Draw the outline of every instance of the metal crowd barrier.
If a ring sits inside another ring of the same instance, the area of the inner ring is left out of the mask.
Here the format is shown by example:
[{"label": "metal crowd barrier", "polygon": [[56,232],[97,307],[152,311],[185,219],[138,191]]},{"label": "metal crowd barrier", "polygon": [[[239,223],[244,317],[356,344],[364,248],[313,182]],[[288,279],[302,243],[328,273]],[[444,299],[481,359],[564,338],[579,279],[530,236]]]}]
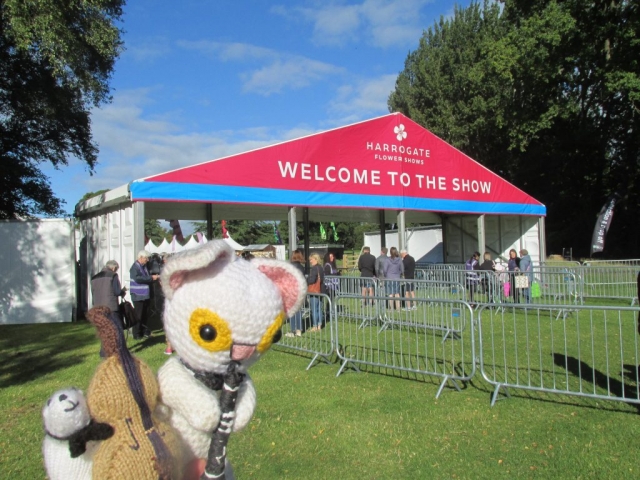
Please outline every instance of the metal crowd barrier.
[{"label": "metal crowd barrier", "polygon": [[637,301],[637,277],[640,270],[640,266],[628,266],[624,265],[614,266],[598,266],[583,266],[572,269],[575,273],[580,278],[583,285],[583,295],[587,298],[601,298],[627,300],[633,306]]},{"label": "metal crowd barrier", "polygon": [[[458,283],[444,284],[429,280],[398,280],[399,297],[384,295],[391,290],[390,280],[382,281],[358,277],[336,277],[338,288],[329,295],[311,294],[302,310],[302,334],[296,337],[289,323],[284,326],[280,347],[313,355],[307,370],[319,360],[330,364],[336,356],[340,363],[337,377],[348,368],[403,371],[439,377],[441,382],[436,395],[438,399],[447,383],[460,391],[460,383],[472,380],[478,364],[482,375],[494,388],[491,405],[495,404],[501,391],[509,397],[509,389],[521,389],[640,404],[640,353],[637,329],[640,307],[586,306],[578,303],[580,279],[574,272],[554,271],[555,267],[541,267],[533,273],[543,293],[529,303],[504,296],[503,286],[514,278],[509,275],[480,272],[474,295],[475,312],[467,299],[469,286]],[[312,332],[310,302],[316,298],[321,306],[321,329]],[[416,298],[405,295],[410,283]],[[476,357],[476,340],[479,353]]]},{"label": "metal crowd barrier", "polygon": [[[472,310],[466,302],[455,300],[411,299],[412,305],[415,301],[416,309],[386,311],[385,316],[380,318],[381,322],[387,321],[386,328],[379,328],[378,324],[372,323],[363,327],[353,318],[367,316],[367,310],[374,307],[362,302],[362,296],[342,295],[335,298],[336,312],[335,330],[338,357],[341,362],[337,377],[348,367],[358,370],[365,368],[375,368],[418,373],[443,378],[435,398],[438,398],[447,383],[451,382],[455,389],[460,390],[459,383],[469,381],[475,373],[475,338],[471,329]],[[374,304],[383,305],[389,302],[389,297],[377,296],[373,298]],[[455,336],[448,334],[452,331],[458,332]],[[347,311],[354,315],[345,315]]]},{"label": "metal crowd barrier", "polygon": [[615,307],[573,306],[571,315],[559,321],[555,312],[558,305],[511,305],[498,310],[483,305],[477,312],[481,375],[494,387],[491,404],[495,404],[501,389],[509,397],[509,388],[531,390],[640,404],[640,380],[639,375],[640,357],[637,329],[637,317],[640,313],[640,308]]},{"label": "metal crowd barrier", "polygon": [[640,259],[626,259],[624,260],[593,260],[585,261],[583,265],[587,266],[640,266]]},{"label": "metal crowd barrier", "polygon": [[[277,348],[281,347],[297,351],[308,353],[314,356],[308,365],[307,370],[311,368],[316,361],[323,361],[330,364],[333,353],[336,349],[336,345],[334,331],[332,327],[332,321],[335,317],[334,306],[329,296],[324,294],[316,294],[308,293],[306,301],[300,312],[301,322],[301,336],[295,336],[295,329],[292,328],[292,319],[289,319],[282,329],[282,337],[277,344]],[[312,331],[313,321],[313,314],[311,310],[311,303],[317,300],[320,307],[320,330],[316,331]]]}]

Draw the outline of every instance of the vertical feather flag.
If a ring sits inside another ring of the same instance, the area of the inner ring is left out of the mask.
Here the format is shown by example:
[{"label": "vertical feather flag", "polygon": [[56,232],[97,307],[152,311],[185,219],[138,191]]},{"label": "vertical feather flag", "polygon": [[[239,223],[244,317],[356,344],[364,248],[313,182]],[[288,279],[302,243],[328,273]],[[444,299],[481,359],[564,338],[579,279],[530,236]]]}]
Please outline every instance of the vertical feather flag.
[{"label": "vertical feather flag", "polygon": [[320,235],[322,240],[326,240],[327,237],[326,232],[324,227],[321,222],[320,225]]},{"label": "vertical feather flag", "polygon": [[334,242],[338,242],[339,238],[338,239],[338,235],[335,224],[333,221],[330,223],[333,233],[333,238]]},{"label": "vertical feather flag", "polygon": [[592,236],[591,255],[604,251],[605,238],[608,232],[614,213],[614,208],[619,197],[618,193],[615,193],[609,197],[599,213]]},{"label": "vertical feather flag", "polygon": [[173,231],[173,233],[176,238],[178,242],[184,242],[184,239],[180,224],[178,219],[171,219],[173,220],[169,220],[169,224]]},{"label": "vertical feather flag", "polygon": [[274,236],[276,244],[281,245],[282,243],[282,239],[280,233],[278,229],[275,220],[273,223],[274,232]]},{"label": "vertical feather flag", "polygon": [[221,222],[222,238],[229,238],[228,232],[226,228],[226,220],[222,220]]}]

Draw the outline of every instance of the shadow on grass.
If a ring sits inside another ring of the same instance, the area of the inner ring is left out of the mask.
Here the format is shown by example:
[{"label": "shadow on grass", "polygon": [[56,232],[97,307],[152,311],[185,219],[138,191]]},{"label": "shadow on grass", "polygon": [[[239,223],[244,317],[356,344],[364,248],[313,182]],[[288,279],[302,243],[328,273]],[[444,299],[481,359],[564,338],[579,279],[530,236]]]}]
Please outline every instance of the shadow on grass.
[{"label": "shadow on grass", "polygon": [[[59,370],[71,367],[84,361],[88,354],[82,351],[87,346],[93,344],[99,344],[92,326],[84,322],[76,323],[1,326],[2,338],[0,342],[0,388],[23,384]],[[94,353],[98,355],[98,347]]]},{"label": "shadow on grass", "polygon": [[[623,382],[596,369],[585,362],[574,357],[554,352],[553,356],[555,364],[564,368],[573,375],[582,379],[606,391],[608,395],[622,399],[634,400],[638,401],[638,392],[637,385],[631,385]],[[640,404],[634,404],[634,408],[640,413]],[[634,366],[625,365],[625,369],[631,367],[637,371],[638,367]]]},{"label": "shadow on grass", "polygon": [[146,338],[139,340],[135,340],[135,344],[129,346],[129,351],[133,354],[137,353],[147,348],[149,348],[159,344],[166,344],[166,337],[163,330],[157,332],[153,332],[153,334],[150,338]]}]

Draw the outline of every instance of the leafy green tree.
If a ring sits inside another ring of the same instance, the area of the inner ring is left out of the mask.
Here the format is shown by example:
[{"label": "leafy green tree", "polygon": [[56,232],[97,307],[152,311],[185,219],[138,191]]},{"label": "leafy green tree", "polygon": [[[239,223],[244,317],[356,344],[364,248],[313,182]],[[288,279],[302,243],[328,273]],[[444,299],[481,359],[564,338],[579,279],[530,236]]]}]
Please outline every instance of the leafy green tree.
[{"label": "leafy green tree", "polygon": [[92,140],[90,124],[90,108],[100,105],[110,100],[108,83],[115,61],[122,49],[121,33],[114,23],[121,19],[123,0],[89,0],[78,2],[4,0],[0,5],[0,160],[2,166],[0,176],[0,219],[38,214],[53,215],[62,214],[62,201],[56,197],[40,167],[43,162],[49,162],[56,168],[67,164],[69,155],[75,157],[87,164],[89,172],[93,172],[97,159],[97,148]]},{"label": "leafy green tree", "polygon": [[579,255],[587,255],[597,212],[610,194],[617,191],[621,197],[607,241],[607,251],[614,255],[630,257],[640,255],[640,234],[637,218],[640,213],[640,199],[635,186],[640,178],[640,82],[639,53],[640,12],[636,2],[625,0],[603,2],[592,0],[504,0],[502,11],[494,2],[473,3],[466,9],[457,8],[452,19],[444,19],[425,32],[416,51],[410,53],[389,100],[390,109],[404,113],[547,205],[547,239],[550,253],[571,245]]},{"label": "leafy green tree", "polygon": [[173,236],[173,232],[169,230],[162,227],[159,220],[155,219],[145,219],[144,226],[145,224],[145,234],[149,240],[153,241],[157,246],[161,244],[164,239],[168,241],[172,240]]}]

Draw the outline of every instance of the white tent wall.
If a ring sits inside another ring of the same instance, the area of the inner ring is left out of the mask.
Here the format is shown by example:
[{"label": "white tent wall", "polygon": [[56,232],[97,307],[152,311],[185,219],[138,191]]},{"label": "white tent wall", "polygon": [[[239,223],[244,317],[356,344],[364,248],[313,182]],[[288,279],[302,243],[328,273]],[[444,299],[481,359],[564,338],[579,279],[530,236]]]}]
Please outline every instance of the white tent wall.
[{"label": "white tent wall", "polygon": [[[415,258],[416,262],[427,263],[443,263],[443,242],[442,229],[440,225],[434,226],[407,228],[405,237],[409,254]],[[373,255],[378,256],[381,248],[380,233],[374,232],[366,232],[364,235],[364,245],[369,246]],[[389,248],[393,246],[399,249],[399,235],[398,230],[390,230],[385,233],[386,246]]]},{"label": "white tent wall", "polygon": [[0,289],[0,324],[50,323],[59,322],[69,322],[73,320],[76,294],[73,221],[67,219],[41,219],[37,220],[4,220],[0,222],[0,276],[3,280]]},{"label": "white tent wall", "polygon": [[80,277],[80,308],[86,312],[92,305],[90,282],[91,277],[100,271],[108,260],[116,260],[120,266],[119,274],[122,285],[129,285],[129,269],[135,260],[134,235],[134,213],[131,203],[110,207],[93,215],[81,219],[81,236],[79,250],[79,257],[81,266]]},{"label": "white tent wall", "polygon": [[[491,253],[493,258],[507,260],[509,249],[513,248],[517,251],[523,248],[527,249],[533,261],[538,265],[541,257],[538,217],[526,216],[490,216],[486,215],[484,220],[485,242],[485,250]],[[445,216],[443,221],[444,227],[444,255],[445,263],[464,263],[479,248],[478,235],[478,216]]]}]

